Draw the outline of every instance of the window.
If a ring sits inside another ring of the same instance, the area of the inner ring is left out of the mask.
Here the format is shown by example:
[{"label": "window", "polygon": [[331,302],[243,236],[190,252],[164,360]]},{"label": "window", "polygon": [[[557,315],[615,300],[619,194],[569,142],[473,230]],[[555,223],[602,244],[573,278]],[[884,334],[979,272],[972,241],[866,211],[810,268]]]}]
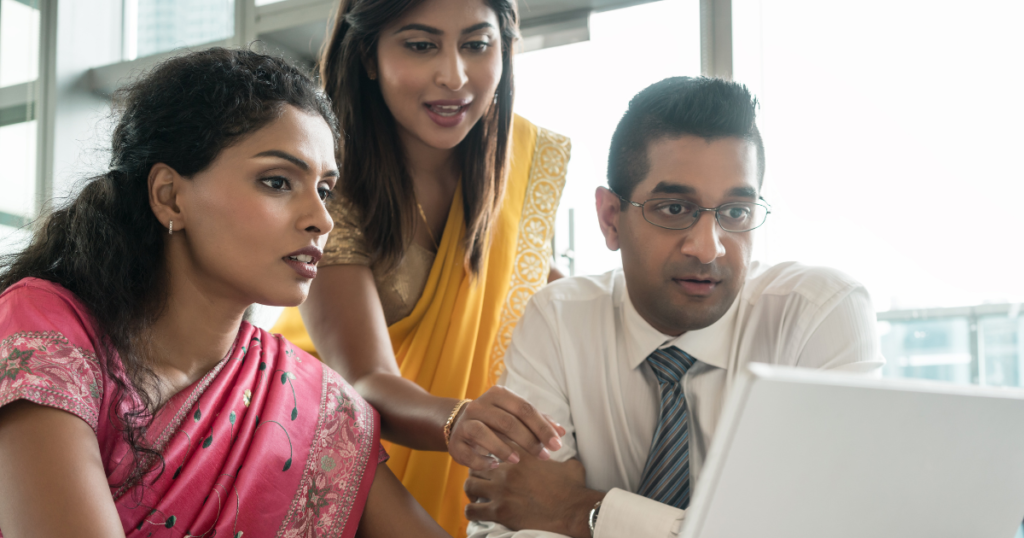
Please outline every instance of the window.
[{"label": "window", "polygon": [[[700,74],[699,2],[688,0],[663,0],[658,2],[592,14],[589,21],[590,41],[522,53],[515,57],[516,112],[536,124],[572,138],[572,149],[567,179],[556,223],[556,251],[563,254],[570,245],[570,211],[573,217],[572,238],[575,254],[574,272],[579,275],[600,273],[621,266],[619,253],[607,251],[594,214],[594,189],[605,184],[608,148],[611,136],[631,97],[650,84],[670,76]],[[563,271],[569,268],[563,259]]]},{"label": "window", "polygon": [[772,221],[761,230],[767,262],[791,260],[840,268],[867,285],[879,315],[886,376],[923,378],[962,383],[1022,386],[1022,322],[1014,303],[1024,302],[1024,281],[1018,274],[1022,252],[1015,239],[1022,229],[1017,206],[1024,193],[1017,153],[1024,142],[1024,111],[1015,104],[1024,76],[1018,52],[1024,49],[1024,35],[1017,30],[1024,19],[1024,4],[1003,0],[982,0],[971,5],[914,1],[817,2],[810,0],[733,0],[734,79],[748,84],[761,100],[759,124],[765,139],[767,158],[765,196],[773,205]]},{"label": "window", "polygon": [[0,254],[9,252],[21,246],[28,237],[28,232],[22,229],[36,213],[37,163],[37,87],[39,76],[40,38],[40,13],[38,0],[0,0],[0,159],[4,164],[4,173],[10,180],[4,182],[4,194],[0,199]]},{"label": "window", "polygon": [[125,0],[124,10],[125,24],[125,59],[129,60],[172,50],[177,48],[205,44],[228,39],[234,34],[235,0]]}]

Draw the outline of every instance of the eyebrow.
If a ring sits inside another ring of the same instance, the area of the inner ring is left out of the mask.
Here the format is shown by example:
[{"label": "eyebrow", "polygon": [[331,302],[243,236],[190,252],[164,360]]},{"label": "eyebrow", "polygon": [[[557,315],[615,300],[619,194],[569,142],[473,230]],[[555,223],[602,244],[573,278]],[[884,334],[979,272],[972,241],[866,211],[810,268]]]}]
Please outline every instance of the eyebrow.
[{"label": "eyebrow", "polygon": [[759,196],[756,189],[748,186],[738,187],[731,189],[728,193],[728,197],[739,197],[755,199],[756,200]]},{"label": "eyebrow", "polygon": [[[258,153],[253,157],[276,157],[290,162],[306,172],[310,171],[310,166],[303,160],[284,151],[278,150],[269,150]],[[341,174],[335,169],[326,172],[322,175],[325,177],[337,177]]]},{"label": "eyebrow", "polygon": [[[434,35],[442,35],[444,34],[443,30],[427,25],[417,23],[414,23],[403,26],[394,32],[396,34],[406,31],[415,30],[422,31]],[[493,28],[494,26],[488,22],[482,22],[466,28],[460,32],[461,34],[466,35],[485,28]]]},{"label": "eyebrow", "polygon": [[653,193],[680,194],[687,195],[695,194],[696,190],[692,187],[678,184],[664,182],[660,182],[650,191]]}]

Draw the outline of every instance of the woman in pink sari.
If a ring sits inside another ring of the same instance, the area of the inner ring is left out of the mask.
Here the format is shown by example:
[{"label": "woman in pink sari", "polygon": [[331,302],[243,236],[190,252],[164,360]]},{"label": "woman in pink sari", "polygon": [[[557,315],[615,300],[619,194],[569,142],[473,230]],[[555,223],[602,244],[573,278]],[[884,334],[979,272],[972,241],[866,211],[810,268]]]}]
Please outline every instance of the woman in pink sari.
[{"label": "woman in pink sari", "polygon": [[212,49],[169,60],[117,96],[120,120],[114,134],[111,172],[90,180],[71,204],[48,215],[26,250],[5,259],[0,270],[0,530],[5,538],[69,536],[84,537],[445,536],[384,465],[378,414],[338,375],[279,336],[249,325],[242,316],[251,303],[296,305],[305,298],[332,221],[323,204],[338,180],[335,153],[338,131],[329,104],[306,77],[282,61],[248,51]]}]

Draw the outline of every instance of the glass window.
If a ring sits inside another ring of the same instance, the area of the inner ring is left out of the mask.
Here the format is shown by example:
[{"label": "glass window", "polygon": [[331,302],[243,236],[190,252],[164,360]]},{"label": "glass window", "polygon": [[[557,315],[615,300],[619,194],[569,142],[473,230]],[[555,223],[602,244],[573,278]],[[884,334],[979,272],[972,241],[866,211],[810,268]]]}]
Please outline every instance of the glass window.
[{"label": "glass window", "polygon": [[971,383],[970,327],[966,318],[941,319],[880,322],[882,352],[887,361],[883,372],[886,377],[897,377],[918,378],[963,383]]},{"label": "glass window", "polygon": [[1016,312],[1011,311],[1012,316],[986,316],[979,319],[979,352],[981,364],[981,383],[989,385],[1006,386],[1024,386],[1022,376],[1024,367],[1021,363],[1024,358],[1024,338],[1020,338],[1024,332],[1024,318],[1019,317]]},{"label": "glass window", "polygon": [[36,149],[37,141],[35,120],[4,125],[0,124],[0,162],[4,162],[3,196],[0,196],[0,212],[16,216],[26,216],[34,214],[36,185]]},{"label": "glass window", "polygon": [[25,228],[17,228],[0,224],[0,256],[16,252],[27,245],[31,237],[30,231]]},{"label": "glass window", "polygon": [[38,79],[40,30],[40,12],[38,8],[38,0],[0,0],[0,88],[32,81]]},{"label": "glass window", "polygon": [[1024,82],[1024,31],[1024,2],[1013,0],[982,0],[966,3],[921,0],[836,2],[813,0],[733,0],[735,79],[752,87],[763,105],[758,119],[765,139],[767,164],[764,191],[774,210],[763,230],[768,262],[791,260],[840,268],[867,285],[878,310],[940,307],[1024,301],[1024,279],[1020,279],[1020,201],[1024,196],[1019,155],[1024,143],[1024,107],[1017,105]]},{"label": "glass window", "polygon": [[663,0],[657,2],[590,15],[590,41],[518,54],[515,61],[516,112],[536,124],[572,138],[572,151],[567,180],[557,218],[556,249],[563,252],[568,246],[568,211],[573,208],[576,263],[575,274],[600,273],[621,265],[619,254],[606,249],[594,212],[594,189],[605,184],[607,156],[611,136],[631,97],[650,84],[670,76],[700,74],[699,2],[688,0]]},{"label": "glass window", "polygon": [[[126,40],[136,39],[137,47],[134,51],[128,46],[125,53],[129,60],[172,50],[177,48],[204,44],[230,38],[234,32],[234,0],[125,0],[125,11],[128,22],[125,29]],[[131,27],[131,20],[135,20],[135,27]]]}]

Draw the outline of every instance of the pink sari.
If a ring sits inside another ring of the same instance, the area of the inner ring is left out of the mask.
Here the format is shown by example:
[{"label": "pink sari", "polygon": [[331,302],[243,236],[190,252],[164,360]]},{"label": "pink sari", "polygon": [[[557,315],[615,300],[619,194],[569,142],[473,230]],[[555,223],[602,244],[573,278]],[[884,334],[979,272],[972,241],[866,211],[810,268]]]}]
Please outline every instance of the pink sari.
[{"label": "pink sari", "polygon": [[[171,398],[157,414],[147,433],[147,440],[162,453],[165,464],[161,474],[148,474],[144,486],[110,488],[127,537],[354,537],[378,465],[388,457],[379,444],[379,415],[337,374],[281,337],[243,323],[230,354],[200,380]],[[97,435],[109,484],[120,483],[131,468],[131,453],[110,418],[115,390],[94,350],[99,342],[87,311],[73,294],[52,282],[27,278],[0,294],[0,406],[21,399],[71,412],[89,424]],[[159,470],[159,460],[147,464]]]}]

